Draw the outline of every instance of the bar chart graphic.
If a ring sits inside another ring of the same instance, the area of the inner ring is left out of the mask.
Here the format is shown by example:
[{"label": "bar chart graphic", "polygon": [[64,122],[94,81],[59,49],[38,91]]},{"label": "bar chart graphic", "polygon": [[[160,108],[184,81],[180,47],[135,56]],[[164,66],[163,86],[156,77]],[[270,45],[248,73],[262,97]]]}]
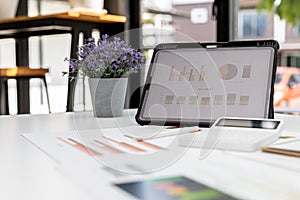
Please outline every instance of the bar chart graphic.
[{"label": "bar chart graphic", "polygon": [[61,137],[57,137],[57,139],[69,145],[86,154],[93,156],[98,156],[102,154],[98,152],[77,141],[74,139],[70,138],[66,138],[66,139]]},{"label": "bar chart graphic", "polygon": [[205,77],[205,67],[206,66],[202,65],[199,71],[193,67],[184,66],[180,67],[177,69],[173,66],[170,67],[170,71],[168,79],[170,81],[182,81],[186,79],[187,80],[191,82],[194,81],[198,80],[199,81],[204,81]]},{"label": "bar chart graphic", "polygon": [[184,65],[182,72],[181,72],[179,77],[179,81],[183,81],[185,79],[187,67],[185,66]]},{"label": "bar chart graphic", "polygon": [[205,72],[206,74],[204,65],[202,65],[200,71],[199,77],[199,81],[204,81],[205,79]]},{"label": "bar chart graphic", "polygon": [[251,69],[252,69],[251,65],[246,65],[243,67],[243,71],[242,78],[250,78],[251,76]]},{"label": "bar chart graphic", "polygon": [[195,79],[194,70],[192,69],[190,69],[189,80],[190,81],[194,81]]},{"label": "bar chart graphic", "polygon": [[198,106],[196,105],[208,106],[210,105],[215,106],[234,105],[245,106],[249,106],[250,96],[246,95],[242,95],[240,96],[236,94],[232,93],[231,93],[223,95],[219,94],[218,94],[210,96],[202,96],[201,98],[201,95],[195,96],[184,96],[166,95],[164,98],[164,102],[162,102],[166,105],[172,105],[176,104],[183,105],[193,105]]},{"label": "bar chart graphic", "polygon": [[174,70],[174,66],[172,66],[171,69],[169,77],[169,81],[174,81],[175,71]]}]

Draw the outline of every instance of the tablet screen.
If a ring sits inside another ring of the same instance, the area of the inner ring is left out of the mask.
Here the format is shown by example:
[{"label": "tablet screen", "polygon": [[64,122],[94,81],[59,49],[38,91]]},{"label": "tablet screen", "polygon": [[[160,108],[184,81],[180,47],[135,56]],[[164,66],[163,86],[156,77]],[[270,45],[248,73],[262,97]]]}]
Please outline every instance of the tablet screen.
[{"label": "tablet screen", "polygon": [[116,184],[116,186],[134,196],[138,199],[143,200],[177,200],[192,199],[221,200],[233,200],[237,198],[235,198],[202,184],[195,181],[187,177],[183,176],[175,176],[173,177],[157,178],[146,180],[131,182]]},{"label": "tablet screen", "polygon": [[208,122],[213,121],[222,116],[241,117],[250,117],[263,118],[268,117],[268,113],[272,80],[272,76],[274,56],[274,49],[270,47],[239,47],[235,48],[218,48],[214,49],[196,48],[190,48],[167,50],[160,50],[154,55],[153,62],[148,74],[149,87],[144,93],[144,97],[140,114],[140,119],[153,121],[167,121],[165,120],[188,122]]}]

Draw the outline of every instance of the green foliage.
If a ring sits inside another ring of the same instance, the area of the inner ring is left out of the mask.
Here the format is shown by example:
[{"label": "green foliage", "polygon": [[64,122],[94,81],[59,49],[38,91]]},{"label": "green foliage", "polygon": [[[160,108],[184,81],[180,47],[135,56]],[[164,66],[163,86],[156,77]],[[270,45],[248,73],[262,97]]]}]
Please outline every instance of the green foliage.
[{"label": "green foliage", "polygon": [[264,9],[268,11],[273,11],[275,0],[260,0],[259,4],[257,6],[258,10],[260,11]]},{"label": "green foliage", "polygon": [[284,19],[289,23],[295,26],[300,19],[300,1],[298,0],[281,0],[280,4],[275,8],[275,0],[260,0],[260,1],[257,7],[259,11],[264,9],[270,12],[274,12],[278,14],[281,19]]}]

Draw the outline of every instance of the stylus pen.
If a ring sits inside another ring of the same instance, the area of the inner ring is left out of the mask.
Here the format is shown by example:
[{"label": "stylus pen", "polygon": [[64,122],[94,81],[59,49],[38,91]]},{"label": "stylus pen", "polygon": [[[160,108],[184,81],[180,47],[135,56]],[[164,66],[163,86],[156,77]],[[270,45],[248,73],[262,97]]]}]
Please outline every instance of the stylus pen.
[{"label": "stylus pen", "polygon": [[158,132],[157,134],[149,136],[150,137],[139,137],[135,135],[128,135],[126,134],[125,136],[129,137],[136,140],[146,140],[155,139],[163,137],[173,136],[183,134],[189,133],[193,133],[200,132],[201,130],[198,126],[194,126],[192,127],[182,127],[169,129],[166,131]]}]

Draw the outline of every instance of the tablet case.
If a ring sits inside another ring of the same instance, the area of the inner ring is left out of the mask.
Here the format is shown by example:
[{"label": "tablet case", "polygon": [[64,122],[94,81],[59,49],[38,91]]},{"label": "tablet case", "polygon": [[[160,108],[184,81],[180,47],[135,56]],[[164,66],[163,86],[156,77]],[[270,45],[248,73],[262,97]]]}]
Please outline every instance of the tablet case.
[{"label": "tablet case", "polygon": [[[277,54],[279,47],[278,41],[272,40],[259,40],[257,41],[239,41],[212,43],[172,43],[160,44],[155,47],[151,61],[147,77],[143,90],[142,98],[136,116],[136,121],[141,125],[174,125],[178,126],[187,125],[198,125],[204,127],[210,126],[220,116],[239,117],[274,118],[273,101],[273,92],[277,63]],[[261,95],[257,97],[254,95],[226,94],[226,91],[236,87],[239,88],[240,92],[249,90],[266,95],[265,97]],[[180,81],[182,85],[190,85],[191,90],[190,95],[186,95],[189,87],[177,86]],[[217,90],[223,87],[223,95],[212,94]],[[207,90],[209,94],[205,97],[201,94],[200,90]],[[210,66],[204,66],[200,67],[203,60]],[[250,105],[252,101],[256,103],[247,109],[247,103]],[[214,81],[219,83],[220,87],[214,85]],[[166,91],[170,91],[174,95],[168,95]],[[203,67],[207,72],[204,77]],[[180,96],[180,92],[185,93],[185,96]],[[200,86],[202,84],[208,84],[204,87]],[[257,109],[256,113],[250,113]],[[213,113],[209,118],[209,112]],[[259,87],[254,85],[260,83]],[[181,91],[176,90],[181,87]],[[214,86],[210,88],[209,84]],[[224,64],[217,64],[224,62]]]}]

